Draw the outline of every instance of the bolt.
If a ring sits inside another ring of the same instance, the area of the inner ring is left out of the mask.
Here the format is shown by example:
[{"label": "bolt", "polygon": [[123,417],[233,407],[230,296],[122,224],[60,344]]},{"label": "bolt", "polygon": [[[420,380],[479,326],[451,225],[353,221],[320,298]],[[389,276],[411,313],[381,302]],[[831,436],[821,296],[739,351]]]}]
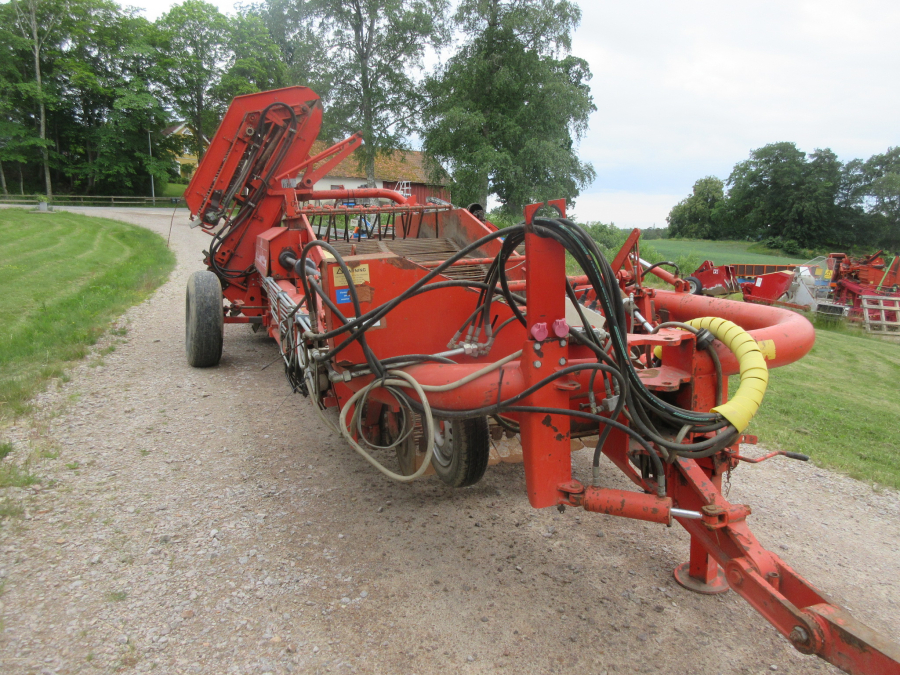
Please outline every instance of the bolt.
[{"label": "bolt", "polygon": [[562,366],[566,364],[566,359],[564,358],[560,358],[559,361],[559,365]]},{"label": "bolt", "polygon": [[806,644],[809,640],[809,635],[805,628],[801,626],[795,626],[792,630],[789,637],[793,643]]},{"label": "bolt", "polygon": [[736,586],[740,586],[743,582],[743,578],[741,573],[739,569],[733,568],[728,571],[728,578],[732,585]]},{"label": "bolt", "polygon": [[567,345],[567,341],[565,339],[561,339],[559,342],[560,347],[564,347]]},{"label": "bolt", "polygon": [[542,362],[537,360],[533,362],[533,366],[536,368],[540,368],[542,364],[540,363]]},{"label": "bolt", "polygon": [[541,348],[542,348],[542,344],[538,342],[533,343],[534,351],[539,352],[540,352]]}]

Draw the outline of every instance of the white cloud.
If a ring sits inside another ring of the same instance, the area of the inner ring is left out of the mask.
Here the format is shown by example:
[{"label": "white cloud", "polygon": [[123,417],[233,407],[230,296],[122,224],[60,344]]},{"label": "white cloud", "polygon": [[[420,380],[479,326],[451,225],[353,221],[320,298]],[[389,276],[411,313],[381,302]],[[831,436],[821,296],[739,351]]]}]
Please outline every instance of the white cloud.
[{"label": "white cloud", "polygon": [[818,147],[831,147],[841,158],[866,157],[900,143],[896,121],[900,103],[900,90],[891,84],[900,65],[895,33],[900,17],[900,4],[878,0],[859,0],[853,3],[818,1],[764,1],[739,5],[696,0],[647,0],[640,3],[597,2],[582,3],[583,21],[573,43],[573,53],[587,60],[594,75],[591,85],[598,111],[592,116],[590,130],[580,147],[582,158],[595,164],[599,179],[578,202],[597,194],[598,203],[609,202],[602,194],[617,194],[616,206],[634,222],[646,221],[647,205],[677,194],[665,211],[689,193],[694,181],[708,174],[726,178],[735,163],[746,158],[751,150],[773,142],[792,141],[808,153]]},{"label": "white cloud", "polygon": [[650,194],[638,192],[616,191],[587,193],[577,198],[571,213],[579,222],[594,222],[613,223],[618,227],[627,229],[666,226],[666,218],[672,206],[687,195]]}]

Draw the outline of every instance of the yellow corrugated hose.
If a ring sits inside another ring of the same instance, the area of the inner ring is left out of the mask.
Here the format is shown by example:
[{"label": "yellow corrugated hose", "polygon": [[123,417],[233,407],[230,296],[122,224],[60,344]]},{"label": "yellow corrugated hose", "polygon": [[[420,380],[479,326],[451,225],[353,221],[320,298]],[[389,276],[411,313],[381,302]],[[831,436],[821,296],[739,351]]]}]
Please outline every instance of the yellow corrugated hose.
[{"label": "yellow corrugated hose", "polygon": [[746,429],[761,404],[768,382],[768,371],[763,354],[758,344],[744,329],[732,322],[718,317],[703,317],[684,322],[696,328],[705,328],[734,353],[738,361],[741,381],[737,390],[728,402],[713,408],[711,411],[720,413],[740,432]]}]

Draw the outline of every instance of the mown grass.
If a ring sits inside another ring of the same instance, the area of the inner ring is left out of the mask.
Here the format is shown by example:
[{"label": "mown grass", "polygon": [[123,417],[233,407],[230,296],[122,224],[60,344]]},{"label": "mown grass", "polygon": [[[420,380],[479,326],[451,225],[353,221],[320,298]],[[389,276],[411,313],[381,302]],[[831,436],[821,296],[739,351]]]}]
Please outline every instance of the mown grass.
[{"label": "mown grass", "polygon": [[[816,464],[840,471],[858,479],[900,489],[900,452],[897,447],[900,413],[900,344],[885,341],[851,330],[816,330],[816,345],[808,355],[796,363],[773,370],[764,400],[749,429],[765,446],[808,454]],[[734,391],[738,384],[737,378],[731,378],[730,391]]]},{"label": "mown grass", "polygon": [[188,185],[172,183],[167,183],[160,196],[165,197],[182,197]]},{"label": "mown grass", "polygon": [[787,256],[776,250],[767,249],[759,244],[748,242],[730,241],[654,239],[648,242],[655,250],[668,259],[675,259],[681,256],[691,256],[698,259],[698,264],[708,259],[712,260],[716,265],[746,263],[763,264],[790,264],[806,262],[808,259]]},{"label": "mown grass", "polygon": [[174,266],[175,259],[162,238],[148,230],[116,221],[63,212],[41,214],[20,209],[2,209],[0,213],[0,376],[0,419],[16,416],[28,411],[28,402],[51,378],[60,377],[71,362],[82,358],[114,319],[129,307],[139,302],[164,281]]}]

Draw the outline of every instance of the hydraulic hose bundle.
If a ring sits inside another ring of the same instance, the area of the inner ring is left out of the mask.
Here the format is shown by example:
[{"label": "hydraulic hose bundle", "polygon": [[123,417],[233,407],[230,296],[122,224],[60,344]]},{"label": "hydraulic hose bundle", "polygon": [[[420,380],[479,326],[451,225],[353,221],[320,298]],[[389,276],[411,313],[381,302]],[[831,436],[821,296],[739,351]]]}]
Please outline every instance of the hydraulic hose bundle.
[{"label": "hydraulic hose bundle", "polygon": [[[245,227],[251,217],[265,197],[271,180],[293,144],[298,125],[298,118],[291,106],[283,103],[273,103],[266,107],[261,114],[252,141],[247,147],[238,168],[227,189],[218,202],[219,208],[208,212],[204,217],[209,227],[226,217],[225,225],[215,234],[209,250],[208,263],[223,282],[244,278],[252,273],[252,266],[242,270],[235,270],[228,267],[233,251],[237,250],[247,229],[245,229],[233,246],[231,255],[222,265],[217,259],[217,255],[224,241],[232,234]],[[257,179],[259,183],[250,195],[245,196],[237,214],[232,218],[225,214],[246,185]],[[288,122],[284,126],[267,118],[268,112],[282,107],[288,113]]]},{"label": "hydraulic hose bundle", "polygon": [[[427,400],[427,388],[417,387],[401,376],[397,367],[427,360],[452,362],[441,356],[412,355],[380,360],[367,345],[364,333],[400,303],[418,294],[452,286],[465,286],[480,289],[479,302],[466,324],[484,331],[485,345],[489,346],[496,333],[490,319],[492,303],[502,298],[514,314],[513,318],[526,326],[527,301],[511,292],[505,270],[511,254],[525,241],[526,226],[522,224],[495,232],[467,245],[393,299],[363,314],[352,276],[340,253],[321,239],[305,245],[296,269],[306,270],[306,258],[313,247],[325,248],[343,271],[356,317],[345,317],[311,273],[301,277],[312,317],[322,301],[343,325],[322,333],[310,331],[304,336],[321,344],[326,340],[347,336],[329,350],[321,349],[315,358],[326,363],[348,346],[358,340],[366,359],[367,370],[377,379],[364,390],[368,393],[380,380],[403,406],[425,417],[451,420],[516,413],[543,413],[558,414],[595,422],[603,427],[594,455],[594,466],[598,467],[602,448],[612,428],[619,429],[637,441],[645,451],[658,482],[660,494],[665,491],[663,461],[673,462],[678,456],[709,457],[734,443],[756,409],[746,402],[761,399],[764,389],[765,365],[761,358],[750,357],[746,371],[742,359],[742,376],[747,378],[738,398],[707,413],[683,409],[660,398],[645,387],[633,363],[627,340],[627,313],[615,273],[590,236],[579,226],[566,218],[549,219],[535,218],[531,226],[536,235],[557,240],[581,267],[595,293],[607,322],[608,338],[601,341],[584,316],[570,286],[567,292],[582,320],[584,331],[573,331],[571,335],[597,355],[597,363],[574,365],[558,370],[522,392],[488,406],[465,410],[444,410],[431,407]],[[542,408],[517,404],[537,390],[566,375],[587,369],[600,374],[615,394],[609,416],[577,410]],[[491,240],[503,237],[501,250],[489,268],[484,281],[450,280],[428,283],[453,264]],[[738,359],[751,352],[756,343],[733,323],[729,326],[705,320],[701,327],[708,328],[719,337],[732,330]],[[699,441],[688,443],[682,441],[689,433],[709,436]],[[418,400],[407,392],[415,388]],[[623,414],[630,424],[618,422]],[[346,423],[346,409],[340,417]],[[351,437],[344,425],[344,436]]]}]

